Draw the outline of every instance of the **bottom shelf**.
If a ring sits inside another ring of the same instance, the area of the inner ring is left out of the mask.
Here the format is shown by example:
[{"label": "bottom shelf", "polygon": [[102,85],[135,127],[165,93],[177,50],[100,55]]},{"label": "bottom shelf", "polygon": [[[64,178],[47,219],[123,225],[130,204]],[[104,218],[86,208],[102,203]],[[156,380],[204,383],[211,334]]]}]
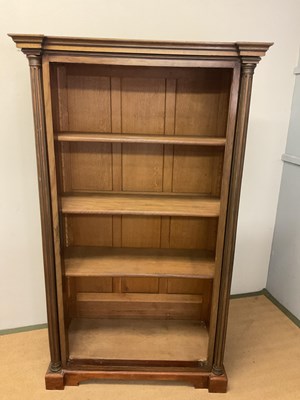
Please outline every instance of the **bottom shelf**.
[{"label": "bottom shelf", "polygon": [[203,361],[207,359],[208,339],[208,334],[207,329],[204,323],[199,321],[165,320],[117,319],[85,319],[73,319],[69,328],[69,350],[71,359],[102,359],[135,360],[162,360]]}]

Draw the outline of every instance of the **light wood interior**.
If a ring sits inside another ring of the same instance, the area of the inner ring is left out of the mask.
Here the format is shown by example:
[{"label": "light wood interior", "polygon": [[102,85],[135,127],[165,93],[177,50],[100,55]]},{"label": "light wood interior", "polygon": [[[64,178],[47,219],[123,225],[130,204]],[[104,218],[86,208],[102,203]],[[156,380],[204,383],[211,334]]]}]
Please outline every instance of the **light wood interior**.
[{"label": "light wood interior", "polygon": [[84,358],[95,359],[142,360],[158,360],[191,361],[205,360],[207,351],[208,334],[204,324],[200,322],[188,321],[181,321],[129,319],[125,320],[121,319],[74,319],[71,323],[69,331],[70,343],[70,359],[80,359]]},{"label": "light wood interior", "polygon": [[211,305],[216,266],[216,247],[220,214],[224,156],[227,143],[226,133],[233,70],[224,68],[178,68],[78,65],[69,63],[51,65],[52,108],[60,219],[65,302],[69,342],[69,354],[71,358],[80,358],[160,360],[203,360],[207,358]]},{"label": "light wood interior", "polygon": [[212,279],[214,275],[214,259],[211,252],[207,252],[196,250],[158,249],[145,249],[97,247],[71,247],[66,249],[65,254],[65,272],[66,276],[144,276],[171,277],[196,278]]},{"label": "light wood interior", "polygon": [[214,198],[212,199],[202,198],[198,196],[193,196],[155,195],[144,194],[140,195],[134,194],[111,194],[103,193],[98,195],[94,194],[70,196],[62,196],[61,201],[61,209],[64,214],[94,214],[127,215],[158,215],[165,216],[210,217],[215,217],[219,216],[220,206],[220,202]]}]

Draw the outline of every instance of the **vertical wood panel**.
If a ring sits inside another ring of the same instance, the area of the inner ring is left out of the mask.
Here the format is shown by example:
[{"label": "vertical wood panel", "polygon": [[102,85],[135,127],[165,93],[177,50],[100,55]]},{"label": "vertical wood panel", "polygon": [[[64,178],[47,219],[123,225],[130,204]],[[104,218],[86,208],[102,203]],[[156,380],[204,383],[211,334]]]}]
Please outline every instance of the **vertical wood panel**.
[{"label": "vertical wood panel", "polygon": [[61,65],[57,67],[57,76],[58,96],[57,103],[56,107],[58,108],[59,122],[59,130],[62,131],[67,131],[69,128],[68,104],[67,76],[66,69],[64,65]]},{"label": "vertical wood panel", "polygon": [[161,240],[160,247],[163,248],[169,248],[170,246],[170,223],[171,217],[167,217],[163,216],[162,218],[161,216]]},{"label": "vertical wood panel", "polygon": [[[68,131],[69,127],[68,114],[67,80],[66,68],[63,64],[53,68],[52,77],[52,85],[56,86],[57,94],[57,99],[54,100],[54,107],[51,108],[54,110],[54,129],[61,131]],[[70,153],[70,143],[62,143],[55,148],[57,149],[56,159],[61,168],[58,168],[58,174],[59,190],[64,192],[71,191],[71,182],[69,178],[71,176]]]},{"label": "vertical wood panel", "polygon": [[77,317],[76,310],[76,295],[77,291],[76,284],[76,278],[72,278],[68,277],[66,280],[67,288],[67,296],[65,296],[65,301],[67,304],[65,305],[65,309],[68,310],[67,313],[67,320],[68,320],[66,324],[68,326],[70,323],[72,318],[76,318]]},{"label": "vertical wood panel", "polygon": [[228,117],[229,105],[230,89],[232,78],[232,72],[228,69],[225,74],[224,72],[220,78],[219,101],[218,105],[217,128],[217,136],[224,136],[223,131],[226,135],[226,130]]},{"label": "vertical wood panel", "polygon": [[[111,77],[111,128],[113,133],[121,133],[122,129],[121,122],[122,124],[121,115],[121,79],[118,77]],[[112,157],[113,179],[112,183],[114,191],[122,191],[122,145],[119,143],[113,143],[112,146]],[[122,247],[122,217],[118,215],[112,216],[113,224],[113,230],[112,234],[113,238],[113,247]],[[113,277],[112,280],[112,288],[113,292],[122,292],[122,277]]]},{"label": "vertical wood panel", "polygon": [[166,82],[166,98],[165,103],[166,101],[165,110],[165,134],[168,135],[174,135],[175,131],[175,115],[176,93],[176,79],[167,79]]},{"label": "vertical wood panel", "polygon": [[164,145],[163,166],[163,191],[166,192],[172,192],[173,188],[173,174],[174,150],[174,146],[172,145]]},{"label": "vertical wood panel", "polygon": [[97,292],[103,293],[112,292],[112,278],[108,277],[77,277],[73,279],[77,280],[76,281],[76,292],[90,292],[99,293]]},{"label": "vertical wood panel", "polygon": [[160,248],[160,237],[161,217],[152,217],[130,216],[122,216],[122,246],[125,247],[155,248]]},{"label": "vertical wood panel", "polygon": [[77,216],[68,216],[67,219],[68,230],[66,233],[68,236],[68,240],[69,246],[112,246],[113,242],[112,235],[112,216],[75,215]]},{"label": "vertical wood panel", "polygon": [[177,217],[171,217],[170,236],[170,247],[173,248],[192,249],[215,250],[215,246],[217,225],[217,218],[199,218]]},{"label": "vertical wood panel", "polygon": [[67,305],[67,288],[66,281],[63,279],[64,275],[64,264],[61,258],[61,243],[59,206],[57,174],[57,169],[55,153],[52,109],[50,65],[45,59],[43,65],[43,87],[45,103],[46,122],[47,155],[43,155],[48,158],[49,166],[50,189],[53,233],[56,276],[57,295],[58,309],[61,353],[63,367],[65,366],[68,355],[68,343],[66,331],[68,322]]},{"label": "vertical wood panel", "polygon": [[159,134],[164,134],[165,102],[165,79],[137,78],[122,78],[122,133]]},{"label": "vertical wood panel", "polygon": [[[175,134],[182,135],[213,136],[225,136],[226,125],[226,121],[222,120],[222,126],[218,120],[220,93],[223,89],[222,70],[202,69],[189,78],[179,78],[177,82],[176,113],[176,119]],[[226,106],[224,112],[227,112]],[[228,94],[229,88],[226,89]]]},{"label": "vertical wood panel", "polygon": [[127,293],[157,293],[158,291],[158,278],[148,278],[132,277],[134,278],[130,278],[122,279],[122,292]]},{"label": "vertical wood panel", "polygon": [[159,293],[168,293],[168,285],[169,279],[167,278],[159,278]]},{"label": "vertical wood panel", "polygon": [[223,149],[214,148],[210,147],[206,148],[186,146],[174,146],[173,186],[172,184],[173,192],[190,193],[198,193],[212,195],[220,195],[223,153]]},{"label": "vertical wood panel", "polygon": [[213,353],[216,343],[215,339],[219,334],[216,329],[217,323],[217,316],[220,308],[222,309],[223,305],[220,301],[220,296],[221,272],[224,267],[223,259],[224,249],[225,226],[228,215],[228,198],[232,167],[231,167],[236,120],[235,119],[238,100],[240,72],[240,66],[236,66],[231,72],[231,82],[228,117],[226,131],[226,143],[224,155],[224,162],[222,174],[222,182],[220,200],[221,198],[220,208],[220,212],[218,228],[216,244],[215,269],[215,273],[213,289],[209,336],[209,362],[212,363],[214,357]]},{"label": "vertical wood panel", "polygon": [[76,75],[67,75],[68,99],[69,129],[74,132],[78,131],[85,132],[111,132],[111,116],[110,87],[110,80],[108,77]]},{"label": "vertical wood panel", "polygon": [[191,279],[169,278],[168,281],[168,289],[167,293],[174,294],[194,294],[203,295],[202,311],[202,315],[198,317],[209,325],[210,311],[211,302],[212,284],[212,280]]},{"label": "vertical wood panel", "polygon": [[[72,191],[79,191],[83,190],[92,191],[108,191],[112,190],[112,145],[109,143],[70,143],[69,147],[70,153],[69,152],[70,164],[69,170],[70,186]],[[65,174],[65,181],[67,178],[67,174]]]},{"label": "vertical wood panel", "polygon": [[138,191],[161,192],[162,190],[163,176],[163,145],[155,144],[123,144],[122,147],[123,150],[122,155],[122,190],[127,191]]}]

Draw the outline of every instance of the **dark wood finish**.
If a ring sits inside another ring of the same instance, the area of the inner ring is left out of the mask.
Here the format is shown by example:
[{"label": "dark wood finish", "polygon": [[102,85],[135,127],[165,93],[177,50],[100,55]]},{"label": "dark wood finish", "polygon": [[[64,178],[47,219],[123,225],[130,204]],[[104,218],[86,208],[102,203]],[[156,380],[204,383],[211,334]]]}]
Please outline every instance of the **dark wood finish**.
[{"label": "dark wood finish", "polygon": [[121,380],[127,380],[144,381],[148,380],[169,381],[179,381],[191,384],[197,389],[204,388],[208,388],[209,392],[214,393],[225,393],[227,390],[227,376],[225,375],[218,376],[205,372],[190,372],[180,371],[168,372],[163,370],[150,372],[148,371],[142,371],[130,370],[127,366],[127,371],[105,371],[71,370],[66,370],[61,373],[57,373],[47,372],[46,377],[46,389],[51,390],[64,390],[64,385],[71,386],[78,386],[81,382],[98,379]]},{"label": "dark wood finish", "polygon": [[62,371],[54,372],[51,370],[51,366],[49,366],[45,376],[45,386],[47,390],[63,390],[65,385],[64,378],[64,372]]},{"label": "dark wood finish", "polygon": [[54,245],[54,251],[56,275],[57,296],[60,343],[62,367],[66,365],[65,361],[68,350],[68,342],[66,336],[66,326],[68,323],[69,317],[65,311],[68,307],[65,294],[66,289],[61,272],[63,267],[61,258],[60,227],[58,204],[55,157],[55,153],[53,137],[53,122],[51,97],[50,80],[50,70],[48,61],[43,60],[42,68],[43,72],[43,86],[45,110],[47,146],[48,159],[49,165],[49,175],[50,185],[52,216],[52,225]]},{"label": "dark wood finish", "polygon": [[241,184],[247,132],[250,104],[253,74],[259,59],[254,58],[250,60],[242,58],[242,74],[239,97],[239,105],[237,117],[236,131],[230,187],[226,229],[223,260],[222,277],[219,302],[217,335],[216,339],[214,355],[213,372],[218,375],[225,374],[223,363],[227,325],[229,301],[234,253],[237,223]]},{"label": "dark wood finish", "polygon": [[43,94],[41,63],[41,55],[39,51],[34,50],[26,53],[29,61],[32,93],[32,98],[34,121],[37,164],[39,195],[42,235],[43,253],[46,295],[47,303],[47,312],[49,340],[51,363],[49,368],[53,372],[59,371],[61,367],[60,342],[59,335],[58,310],[57,301],[56,275],[54,255],[54,245],[52,233],[52,215],[49,174],[45,122]]},{"label": "dark wood finish", "polygon": [[65,52],[92,53],[117,53],[135,55],[166,55],[170,57],[187,56],[197,56],[203,58],[211,58],[215,57],[220,59],[246,57],[263,57],[272,43],[239,42],[233,43],[211,42],[179,42],[143,41],[107,39],[61,37],[52,37],[41,35],[10,34],[17,46],[23,50],[38,49],[42,49],[46,52]]},{"label": "dark wood finish", "polygon": [[[209,377],[208,390],[211,393],[226,393],[227,391],[228,379],[226,374],[225,372],[221,375],[216,375],[212,373],[211,373]],[[224,372],[224,367],[223,370]]]},{"label": "dark wood finish", "polygon": [[[230,91],[229,103],[227,119],[226,136],[227,141],[224,154],[224,160],[222,172],[219,172],[222,174],[220,200],[220,215],[218,221],[218,228],[216,240],[215,259],[215,276],[211,302],[212,306],[210,322],[210,335],[208,357],[209,364],[212,363],[217,330],[217,314],[219,294],[221,279],[223,254],[224,234],[226,223],[226,217],[228,202],[228,196],[232,159],[232,152],[234,137],[235,120],[238,97],[238,92],[240,73],[239,69],[235,68],[233,71],[231,88]],[[221,106],[226,109],[223,104]]]},{"label": "dark wood finish", "polygon": [[[51,368],[46,375],[46,388],[58,389],[92,379],[181,380],[214,392],[226,392],[227,382],[223,361],[240,189],[254,67],[272,43],[191,43],[48,37],[41,35],[10,35],[30,60],[37,150],[51,362]],[[112,341],[123,336],[120,349]],[[173,343],[169,353],[165,340]],[[157,342],[158,353],[149,343]],[[62,367],[62,373],[54,372]]]},{"label": "dark wood finish", "polygon": [[151,372],[147,371],[131,371],[130,369],[126,371],[65,371],[65,385],[72,386],[77,386],[81,382],[91,380],[99,379],[122,380],[127,380],[144,381],[148,380],[167,381],[179,381],[191,384],[196,388],[208,388],[209,373],[205,372],[192,372],[176,371],[172,372],[166,371],[155,371]]},{"label": "dark wood finish", "polygon": [[154,371],[162,370],[160,371],[166,370],[166,368],[172,368],[174,371],[183,367],[188,371],[193,372],[199,372],[199,370],[207,371],[206,363],[199,361],[192,361],[170,360],[140,360],[126,359],[122,360],[110,359],[92,359],[70,358],[67,364],[67,368],[71,370],[104,370],[108,369],[112,371],[115,370],[126,370],[130,366],[132,370],[137,369],[138,371],[141,367],[145,370]]}]

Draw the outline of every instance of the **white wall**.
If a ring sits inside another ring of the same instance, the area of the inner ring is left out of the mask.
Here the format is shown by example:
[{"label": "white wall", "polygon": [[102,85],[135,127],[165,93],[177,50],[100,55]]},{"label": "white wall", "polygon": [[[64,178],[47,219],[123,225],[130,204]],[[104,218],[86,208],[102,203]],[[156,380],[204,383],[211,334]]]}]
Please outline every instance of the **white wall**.
[{"label": "white wall", "polygon": [[269,269],[267,284],[267,288],[274,297],[300,320],[300,293],[299,289],[300,275],[300,247],[299,249],[300,238],[300,148],[300,58],[298,65],[295,71],[296,79],[293,97],[293,101],[286,150],[282,158],[286,161],[283,170],[274,233]]},{"label": "white wall", "polygon": [[52,35],[200,41],[274,41],[275,45],[257,68],[254,85],[239,222],[233,285],[233,293],[259,290],[265,286],[276,210],[282,164],[280,157],[284,150],[291,104],[293,84],[293,68],[297,60],[300,31],[300,2],[296,0],[254,0],[250,1],[226,0],[203,1],[199,0],[153,0],[149,1],[135,0],[53,0],[45,2],[34,0],[0,0],[1,11],[0,22],[1,67],[0,90],[1,129],[0,166],[1,181],[0,210],[1,232],[0,329],[15,327],[45,322],[45,310],[35,157],[28,67],[25,56],[17,52],[12,40],[5,36],[7,32],[22,33],[41,33]]}]

